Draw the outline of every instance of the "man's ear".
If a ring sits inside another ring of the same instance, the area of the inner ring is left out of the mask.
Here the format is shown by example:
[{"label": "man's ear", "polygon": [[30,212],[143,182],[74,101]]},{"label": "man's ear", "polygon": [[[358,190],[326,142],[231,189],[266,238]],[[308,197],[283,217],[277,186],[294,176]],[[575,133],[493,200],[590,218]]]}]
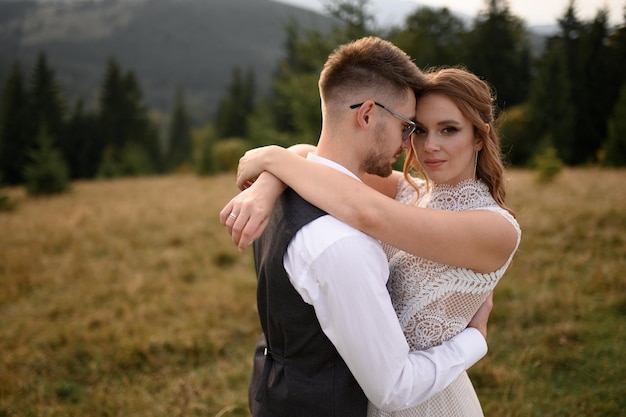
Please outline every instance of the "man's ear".
[{"label": "man's ear", "polygon": [[360,107],[359,105],[357,116],[358,122],[362,128],[366,128],[370,121],[370,114],[375,106],[374,101],[372,100],[366,100]]}]

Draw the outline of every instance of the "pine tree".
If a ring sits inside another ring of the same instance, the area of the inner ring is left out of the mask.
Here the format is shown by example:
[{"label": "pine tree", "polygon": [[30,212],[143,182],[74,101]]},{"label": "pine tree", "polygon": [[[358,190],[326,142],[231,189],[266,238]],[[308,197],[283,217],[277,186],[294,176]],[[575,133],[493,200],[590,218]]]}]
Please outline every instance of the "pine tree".
[{"label": "pine tree", "polygon": [[[278,69],[272,81],[272,90],[266,103],[269,113],[263,109],[257,109],[252,117],[256,125],[263,124],[264,131],[259,136],[257,131],[245,134],[246,140],[252,135],[255,143],[271,136],[271,143],[291,144],[300,142],[315,143],[318,137],[320,128],[319,95],[317,85],[320,69],[331,51],[338,45],[372,33],[369,26],[375,19],[368,11],[369,0],[325,0],[326,11],[340,22],[327,36],[316,32],[302,33],[296,23],[292,22],[287,28],[286,57],[278,63]],[[271,116],[271,123],[260,123],[260,117],[266,117],[267,113]]]},{"label": "pine tree", "polygon": [[148,109],[143,100],[143,96],[140,85],[135,75],[132,71],[127,71],[122,83],[127,93],[129,107],[133,116],[133,122],[131,131],[130,142],[135,145],[136,151],[143,154],[142,158],[145,163],[136,174],[146,174],[160,172],[163,170],[163,161],[157,126],[151,121]]},{"label": "pine tree", "polygon": [[530,48],[526,30],[522,21],[510,12],[507,0],[487,0],[487,10],[479,14],[467,38],[465,49],[466,53],[463,57],[467,67],[478,75],[486,79],[496,90],[498,108],[503,109],[524,102],[527,97],[530,80]]},{"label": "pine tree", "polygon": [[608,122],[608,138],[603,148],[604,164],[610,166],[626,166],[626,82],[621,86],[619,98],[616,104],[612,115]]},{"label": "pine tree", "polygon": [[586,103],[586,91],[588,80],[586,75],[587,63],[583,60],[584,54],[582,42],[585,37],[586,27],[578,18],[574,0],[570,0],[569,5],[563,17],[558,20],[561,32],[554,40],[555,44],[559,44],[565,58],[565,66],[566,70],[563,76],[568,80],[569,88],[569,99],[573,111],[571,137],[567,138],[561,138],[561,143],[557,143],[556,146],[565,163],[571,165],[582,162],[581,153],[576,147],[586,140],[583,136],[588,134],[590,129],[589,115],[585,113]]},{"label": "pine tree", "polygon": [[462,46],[463,40],[467,35],[467,30],[462,20],[450,12],[448,8],[435,9],[428,7],[420,7],[417,11],[407,17],[405,23],[405,28],[392,32],[390,40],[413,58],[418,66],[423,68],[443,66],[453,66],[461,63],[463,52]]},{"label": "pine tree", "polygon": [[184,94],[183,90],[178,90],[175,99],[175,106],[172,113],[170,122],[168,138],[168,165],[169,169],[175,169],[186,163],[191,163],[192,157],[191,122],[186,108]]},{"label": "pine tree", "polygon": [[28,133],[27,106],[27,95],[24,84],[24,77],[19,63],[15,63],[10,74],[4,84],[0,101],[0,175],[6,184],[20,184],[23,180],[23,168],[25,164],[28,150],[33,147],[35,143],[34,138]]},{"label": "pine tree", "polygon": [[509,107],[500,115],[502,123],[499,130],[499,135],[501,139],[502,152],[508,163],[517,166],[523,166],[529,163],[536,152],[541,136],[537,136],[539,132],[533,132],[534,125],[530,118],[529,109],[529,105],[526,103],[515,106]]},{"label": "pine tree", "polygon": [[99,113],[100,129],[106,147],[114,154],[121,152],[127,137],[126,132],[128,129],[130,114],[122,81],[123,76],[120,68],[114,59],[110,59],[107,64],[107,68],[101,89],[99,105]]},{"label": "pine tree", "polygon": [[621,84],[611,85],[607,81],[610,52],[606,45],[608,36],[608,11],[600,10],[592,22],[583,25],[583,29],[580,36],[578,58],[581,70],[578,74],[580,78],[574,88],[574,101],[576,105],[576,131],[571,163],[576,164],[594,162],[600,149],[607,136],[607,121],[612,110],[615,100],[612,93]]},{"label": "pine tree", "polygon": [[[303,91],[292,91],[289,86],[293,84],[291,79],[302,74],[319,74],[319,69],[326,59],[328,55],[337,44],[331,37],[324,37],[315,33],[302,34],[296,22],[292,22],[286,29],[287,35],[285,58],[278,63],[278,69],[272,80],[272,90],[266,104],[268,112],[260,108],[255,111],[255,117],[259,115],[269,115],[273,130],[287,135],[298,134],[298,129],[295,124],[295,109],[300,101],[299,94],[307,95],[311,94],[315,97],[319,96],[317,89],[317,83],[309,85]],[[250,133],[256,136],[258,132]]]},{"label": "pine tree", "polygon": [[28,162],[24,170],[24,175],[27,192],[32,195],[37,195],[61,193],[70,189],[69,173],[65,162],[59,150],[55,148],[51,138],[43,128],[39,133],[37,148],[32,150],[30,154],[30,162]]},{"label": "pine tree", "polygon": [[[291,124],[293,129],[289,134],[292,140],[289,144],[298,143],[316,143],[320,133],[321,126],[320,103],[320,99],[317,85],[319,77],[319,73],[303,72],[290,74],[278,82],[274,82],[274,90],[277,94],[291,110]],[[274,143],[280,138],[276,138],[271,141]]]},{"label": "pine tree", "polygon": [[326,2],[325,8],[329,14],[344,23],[343,31],[347,39],[357,39],[371,34],[370,28],[375,20],[373,15],[368,11],[369,5],[369,0],[331,0]]},{"label": "pine tree", "polygon": [[227,95],[219,102],[215,123],[217,134],[219,138],[225,138],[234,137],[245,138],[247,133],[247,118],[254,108],[255,90],[254,73],[250,68],[244,75],[239,67],[233,69],[231,82],[228,88]]},{"label": "pine tree", "polygon": [[34,138],[37,138],[41,130],[45,130],[50,137],[55,147],[59,149],[64,155],[70,151],[69,146],[64,142],[65,136],[64,105],[60,89],[55,80],[55,75],[53,70],[48,64],[45,53],[40,53],[37,58],[33,68],[30,91],[28,92],[29,102],[30,135]]},{"label": "pine tree", "polygon": [[549,41],[547,51],[542,58],[537,75],[532,84],[527,107],[530,117],[532,129],[532,136],[535,141],[535,152],[540,152],[548,146],[554,146],[558,152],[560,158],[566,162],[571,159],[572,146],[574,138],[575,120],[575,109],[571,98],[572,90],[568,73],[566,55],[562,43],[556,38]]},{"label": "pine tree", "polygon": [[217,171],[217,167],[215,165],[214,146],[216,142],[213,124],[208,124],[203,127],[194,131],[194,143],[195,147],[194,160],[194,165],[196,173],[201,176],[213,174]]},{"label": "pine tree", "polygon": [[103,145],[97,122],[97,116],[91,112],[87,112],[84,108],[82,100],[78,100],[68,122],[65,142],[70,149],[66,152],[66,158],[71,177],[75,179],[82,178],[94,178],[101,161],[104,146]]},{"label": "pine tree", "polygon": [[620,26],[615,29],[607,38],[607,45],[608,61],[606,69],[604,73],[604,83],[608,89],[606,103],[611,109],[607,114],[612,114],[619,99],[621,90],[614,86],[622,86],[626,84],[626,71],[623,70],[626,68],[626,6],[625,4],[623,20]]},{"label": "pine tree", "polygon": [[[273,107],[274,101],[268,100],[258,105],[248,119],[249,127],[249,132],[246,139],[251,147],[257,147],[270,144],[274,144],[287,147],[295,143],[294,138],[291,132],[295,131],[294,127],[288,130],[279,130],[279,126],[275,122],[275,113]],[[310,137],[311,143],[315,143],[314,141],[320,134],[312,138]],[[300,142],[306,142],[305,139]]]},{"label": "pine tree", "polygon": [[[609,85],[620,85],[626,81],[626,71],[623,70],[626,68],[626,2],[625,5],[621,25],[614,30],[609,36],[608,41],[609,54],[610,58],[609,71],[610,76],[607,81]],[[617,98],[618,92],[614,90],[616,99]]]},{"label": "pine tree", "polygon": [[123,73],[115,60],[110,58],[100,94],[99,129],[102,135],[103,157],[99,174],[105,176],[130,175],[139,175],[153,173],[159,171],[161,167],[161,154],[157,129],[150,120],[147,109],[143,103],[141,90],[134,74],[130,71]]}]

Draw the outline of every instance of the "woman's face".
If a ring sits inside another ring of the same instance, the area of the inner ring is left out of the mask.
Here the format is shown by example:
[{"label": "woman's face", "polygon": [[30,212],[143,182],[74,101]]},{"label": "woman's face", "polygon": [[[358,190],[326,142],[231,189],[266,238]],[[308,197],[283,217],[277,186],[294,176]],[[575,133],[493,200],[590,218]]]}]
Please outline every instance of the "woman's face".
[{"label": "woman's face", "polygon": [[417,128],[412,139],[413,149],[421,165],[430,179],[435,183],[442,184],[455,185],[464,180],[474,177],[474,169],[476,148],[482,149],[482,142],[474,136],[474,126],[462,113],[454,101],[442,94],[433,93],[420,97],[417,102]]}]

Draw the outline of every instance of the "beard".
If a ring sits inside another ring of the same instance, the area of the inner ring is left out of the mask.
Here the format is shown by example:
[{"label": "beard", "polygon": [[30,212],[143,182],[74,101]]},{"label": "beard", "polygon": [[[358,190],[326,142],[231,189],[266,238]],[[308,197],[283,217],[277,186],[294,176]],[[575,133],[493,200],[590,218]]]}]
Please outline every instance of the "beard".
[{"label": "beard", "polygon": [[390,176],[393,171],[392,165],[390,162],[390,156],[388,156],[384,150],[386,147],[385,139],[382,127],[380,125],[376,132],[374,147],[368,151],[362,165],[364,173],[365,172],[372,175],[376,175],[384,178]]},{"label": "beard", "polygon": [[393,171],[393,166],[389,163],[383,163],[383,157],[381,154],[374,151],[370,151],[366,157],[366,159],[363,164],[365,172],[372,175],[376,175],[382,177],[386,177],[390,176]]}]

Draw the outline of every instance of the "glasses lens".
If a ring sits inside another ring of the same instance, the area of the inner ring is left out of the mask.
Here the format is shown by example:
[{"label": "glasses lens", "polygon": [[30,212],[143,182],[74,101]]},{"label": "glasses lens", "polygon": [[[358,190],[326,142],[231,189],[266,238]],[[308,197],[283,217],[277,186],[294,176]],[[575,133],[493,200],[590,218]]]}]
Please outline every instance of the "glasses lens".
[{"label": "glasses lens", "polygon": [[411,125],[405,125],[404,130],[403,128],[403,133],[402,137],[404,141],[405,140],[409,139],[415,128]]}]

